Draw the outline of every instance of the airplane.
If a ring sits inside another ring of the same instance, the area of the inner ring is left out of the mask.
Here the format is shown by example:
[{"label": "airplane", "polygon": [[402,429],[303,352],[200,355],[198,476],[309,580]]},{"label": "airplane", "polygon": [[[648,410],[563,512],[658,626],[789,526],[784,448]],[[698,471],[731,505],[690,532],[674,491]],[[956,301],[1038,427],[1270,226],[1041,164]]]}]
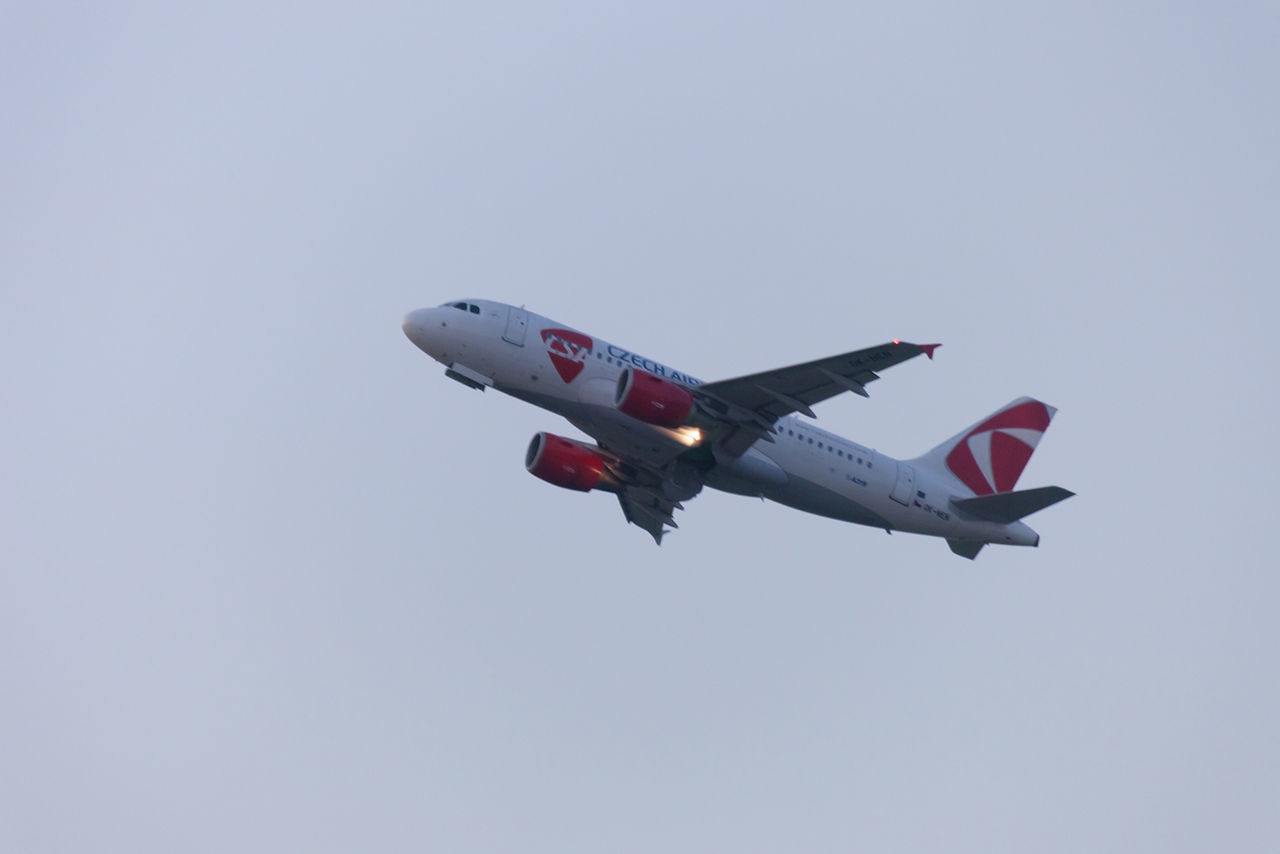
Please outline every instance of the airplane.
[{"label": "airplane", "polygon": [[924,353],[931,361],[938,344],[919,345],[898,340],[810,362],[720,381],[705,382],[646,356],[513,305],[478,299],[462,299],[407,313],[401,327],[411,342],[445,367],[445,376],[473,389],[492,388],[566,418],[596,443],[539,431],[528,444],[524,465],[531,474],[553,485],[582,492],[597,490],[616,494],[626,520],[650,534],[658,545],[676,524],[673,514],[705,487],[769,500],[810,513],[879,529],[942,537],[956,555],[973,560],[988,543],[1036,547],[1041,537],[1021,519],[1075,494],[1061,487],[1013,488],[1057,410],[1031,397],[1018,398],[919,457],[900,461],[813,426],[813,405],[846,392],[869,398],[866,387],[885,369]]}]

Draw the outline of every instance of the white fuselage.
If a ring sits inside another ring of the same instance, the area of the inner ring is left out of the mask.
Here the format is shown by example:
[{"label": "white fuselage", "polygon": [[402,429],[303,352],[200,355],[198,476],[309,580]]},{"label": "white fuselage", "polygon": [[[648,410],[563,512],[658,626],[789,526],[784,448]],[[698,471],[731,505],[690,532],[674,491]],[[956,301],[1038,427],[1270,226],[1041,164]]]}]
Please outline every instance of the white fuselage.
[{"label": "white fuselage", "polygon": [[[629,350],[517,307],[490,301],[469,299],[458,303],[411,312],[404,320],[404,332],[418,347],[448,368],[451,376],[477,388],[487,386],[559,414],[611,450],[636,459],[670,460],[674,451],[688,451],[698,443],[697,432],[651,426],[616,409],[613,395],[624,367],[638,368],[693,388],[700,380]],[[1040,537],[1024,523],[1000,524],[961,516],[949,503],[952,497],[972,495],[949,473],[891,458],[857,442],[830,433],[795,415],[782,418],[774,425],[773,442],[759,440],[739,457],[715,456],[713,465],[703,465],[702,478],[705,485],[727,492],[762,497],[812,514],[885,529],[1011,545],[1036,545]]]}]

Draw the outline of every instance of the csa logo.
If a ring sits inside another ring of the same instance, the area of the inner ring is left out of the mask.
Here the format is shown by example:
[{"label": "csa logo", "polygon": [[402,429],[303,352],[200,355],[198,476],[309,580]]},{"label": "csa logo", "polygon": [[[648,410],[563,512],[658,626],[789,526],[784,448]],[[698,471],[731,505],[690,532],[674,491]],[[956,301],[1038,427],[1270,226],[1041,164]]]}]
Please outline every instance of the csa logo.
[{"label": "csa logo", "polygon": [[581,373],[593,348],[593,341],[590,337],[578,332],[560,329],[543,329],[541,335],[555,369],[565,383],[570,383]]},{"label": "csa logo", "polygon": [[1012,490],[1054,414],[1055,410],[1038,401],[1029,400],[998,413],[969,432],[947,455],[946,463],[954,474],[979,496]]}]

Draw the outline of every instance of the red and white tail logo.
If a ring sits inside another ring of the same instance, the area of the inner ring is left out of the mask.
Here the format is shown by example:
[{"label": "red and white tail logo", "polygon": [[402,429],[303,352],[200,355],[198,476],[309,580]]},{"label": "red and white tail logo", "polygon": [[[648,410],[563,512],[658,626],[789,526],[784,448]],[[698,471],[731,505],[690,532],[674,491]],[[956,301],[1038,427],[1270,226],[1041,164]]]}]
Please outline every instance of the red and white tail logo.
[{"label": "red and white tail logo", "polygon": [[543,329],[541,335],[555,369],[565,383],[571,383],[584,368],[586,360],[593,350],[593,339],[579,332],[561,329]]},{"label": "red and white tail logo", "polygon": [[1031,399],[1023,399],[988,418],[963,435],[945,457],[947,468],[977,495],[988,495],[1012,490],[1056,411],[1045,404]]}]

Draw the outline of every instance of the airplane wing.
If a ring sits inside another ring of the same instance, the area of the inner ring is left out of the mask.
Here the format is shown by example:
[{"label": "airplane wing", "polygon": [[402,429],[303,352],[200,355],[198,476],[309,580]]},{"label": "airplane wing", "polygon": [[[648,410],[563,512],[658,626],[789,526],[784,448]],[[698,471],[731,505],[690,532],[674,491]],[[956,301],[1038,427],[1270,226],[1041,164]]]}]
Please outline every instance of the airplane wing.
[{"label": "airplane wing", "polygon": [[737,428],[723,437],[722,446],[731,454],[740,454],[761,437],[771,440],[770,429],[776,420],[793,412],[800,412],[814,419],[813,405],[847,391],[867,397],[866,385],[879,378],[878,372],[924,353],[930,360],[939,344],[920,345],[898,341],[805,363],[699,386],[696,390],[709,414],[734,423]]},{"label": "airplane wing", "polygon": [[658,464],[623,451],[607,443],[593,444],[575,439],[560,437],[593,453],[603,461],[605,472],[596,489],[615,493],[626,520],[650,534],[659,546],[665,533],[679,527],[673,517],[675,511],[684,509],[681,499],[693,498],[702,488],[701,478],[690,476],[689,464],[674,460]]},{"label": "airplane wing", "polygon": [[678,527],[673,518],[674,509],[684,509],[682,505],[653,490],[629,486],[623,486],[617,497],[627,522],[636,525],[650,534],[659,546],[666,531]]},{"label": "airplane wing", "polygon": [[[931,358],[937,344],[919,345],[898,341],[788,367],[694,387],[698,406],[720,424],[708,439],[720,450],[737,457],[758,440],[774,441],[772,427],[776,420],[794,411],[815,417],[810,406],[848,390],[867,397],[865,386],[879,377],[877,372],[924,353]],[[649,533],[659,545],[667,530],[677,528],[673,512],[684,509],[680,501],[695,497],[702,487],[701,477],[683,457],[689,446],[675,441],[653,442],[647,429],[639,442],[625,426],[573,422],[598,441],[596,445],[570,440],[594,452],[605,461],[609,486],[596,487],[615,492],[626,520]]]}]

